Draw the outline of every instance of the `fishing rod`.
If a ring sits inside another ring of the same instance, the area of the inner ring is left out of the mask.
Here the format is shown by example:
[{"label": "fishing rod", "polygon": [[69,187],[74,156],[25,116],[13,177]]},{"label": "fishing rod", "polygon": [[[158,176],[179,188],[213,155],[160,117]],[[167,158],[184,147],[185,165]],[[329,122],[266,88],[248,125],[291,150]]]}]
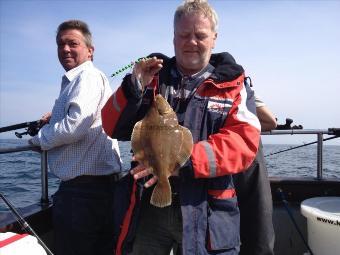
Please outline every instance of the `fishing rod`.
[{"label": "fishing rod", "polygon": [[[286,149],[271,153],[264,156],[265,157],[271,156],[277,154],[288,151],[303,147],[311,145],[316,143],[319,141],[316,141],[308,143],[301,145],[297,146],[288,148]],[[324,138],[323,141],[325,141],[337,138],[340,136],[336,135],[328,138]]]},{"label": "fishing rod", "polygon": [[19,138],[22,138],[23,135],[26,135],[35,136],[43,125],[43,123],[39,120],[36,121],[26,122],[12,125],[0,128],[0,133],[6,132],[10,131],[24,128],[26,129],[25,132],[20,132],[22,133],[16,132],[15,131],[15,135]]},{"label": "fishing rod", "polygon": [[31,234],[36,237],[39,243],[46,251],[49,255],[53,255],[53,254],[43,241],[40,238],[36,233],[19,213],[7,198],[1,193],[0,192],[0,196],[2,199],[10,209],[17,219],[17,221],[22,228],[24,230],[25,230]]},{"label": "fishing rod", "polygon": [[280,197],[287,212],[295,227],[304,244],[308,250],[310,254],[311,255],[313,255],[313,253],[307,242],[304,237],[293,216],[293,215],[289,207],[289,204],[285,197],[285,196],[282,189],[280,188],[279,187],[276,191],[278,196]]}]

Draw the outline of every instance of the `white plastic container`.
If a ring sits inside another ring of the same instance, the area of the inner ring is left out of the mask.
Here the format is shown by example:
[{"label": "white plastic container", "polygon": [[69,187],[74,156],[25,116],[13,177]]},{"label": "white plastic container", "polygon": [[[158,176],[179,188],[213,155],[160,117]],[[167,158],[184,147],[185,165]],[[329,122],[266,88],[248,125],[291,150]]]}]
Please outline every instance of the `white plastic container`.
[{"label": "white plastic container", "polygon": [[46,255],[46,253],[42,246],[40,246],[36,237],[30,235],[24,234],[22,235],[11,232],[8,232],[4,233],[0,233],[0,255]]},{"label": "white plastic container", "polygon": [[315,255],[340,255],[340,197],[317,197],[304,200],[301,204],[301,212],[307,219],[308,239],[308,243],[311,249]]}]

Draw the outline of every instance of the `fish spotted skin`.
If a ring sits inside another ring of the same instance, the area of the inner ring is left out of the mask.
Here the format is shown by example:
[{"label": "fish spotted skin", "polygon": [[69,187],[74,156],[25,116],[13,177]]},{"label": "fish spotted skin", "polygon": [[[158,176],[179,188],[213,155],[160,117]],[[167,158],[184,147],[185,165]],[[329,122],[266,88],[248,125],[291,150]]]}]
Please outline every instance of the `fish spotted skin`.
[{"label": "fish spotted skin", "polygon": [[193,146],[193,139],[190,130],[184,127],[179,125],[176,114],[165,99],[160,95],[156,95],[153,103],[146,115],[143,119],[135,124],[132,134],[131,140],[131,144],[136,160],[148,168],[151,168],[153,175],[157,176],[158,180],[152,194],[150,202],[153,206],[162,207],[168,206],[172,203],[171,192],[171,187],[168,178],[187,161],[191,154]]}]

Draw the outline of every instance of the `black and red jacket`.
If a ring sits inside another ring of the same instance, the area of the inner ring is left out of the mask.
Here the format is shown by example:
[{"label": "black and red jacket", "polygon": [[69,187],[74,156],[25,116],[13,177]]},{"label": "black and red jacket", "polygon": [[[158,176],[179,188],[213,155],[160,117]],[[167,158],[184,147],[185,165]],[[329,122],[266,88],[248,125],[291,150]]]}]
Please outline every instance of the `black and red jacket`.
[{"label": "black and red jacket", "polygon": [[[260,124],[256,116],[254,103],[244,83],[244,72],[242,67],[236,63],[230,54],[226,53],[212,54],[210,62],[215,68],[210,76],[200,84],[188,103],[183,123],[192,133],[194,141],[194,147],[189,161],[180,171],[180,195],[183,223],[183,254],[209,254],[209,251],[222,251],[239,246],[239,215],[235,190],[233,184],[231,175],[246,170],[255,158],[257,152],[260,136]],[[170,59],[160,54],[153,54],[164,60],[163,67],[159,73],[156,81],[157,88],[148,88],[143,95],[135,90],[129,74],[125,77],[122,84],[109,100],[102,110],[103,128],[108,135],[119,140],[129,140],[134,124],[143,117],[151,102],[154,90],[164,96],[166,89],[169,84],[171,71],[176,65],[175,58]],[[120,235],[117,247],[117,254],[124,253],[124,249],[129,247],[125,239],[132,235],[134,230],[129,224],[134,221],[135,204],[131,203],[126,208],[126,213],[122,219]],[[131,201],[138,204],[138,197],[132,192]],[[136,188],[134,183],[131,187],[131,191]]]}]

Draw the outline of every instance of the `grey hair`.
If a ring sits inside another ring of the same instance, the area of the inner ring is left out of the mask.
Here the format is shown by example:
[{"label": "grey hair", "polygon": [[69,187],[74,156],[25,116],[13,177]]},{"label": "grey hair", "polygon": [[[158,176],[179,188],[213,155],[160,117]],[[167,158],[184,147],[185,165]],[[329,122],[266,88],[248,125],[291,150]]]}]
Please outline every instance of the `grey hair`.
[{"label": "grey hair", "polygon": [[85,39],[85,43],[87,47],[93,47],[92,36],[92,35],[87,24],[84,22],[80,20],[69,20],[64,22],[59,25],[57,31],[56,40],[58,40],[59,35],[61,31],[64,31],[70,29],[75,29],[81,31]]},{"label": "grey hair", "polygon": [[212,31],[216,32],[218,27],[218,17],[216,11],[208,4],[207,0],[185,0],[183,4],[178,7],[174,15],[174,29],[176,24],[180,19],[180,18],[186,15],[193,13],[200,13],[204,15],[211,21],[212,28],[211,26]]}]

